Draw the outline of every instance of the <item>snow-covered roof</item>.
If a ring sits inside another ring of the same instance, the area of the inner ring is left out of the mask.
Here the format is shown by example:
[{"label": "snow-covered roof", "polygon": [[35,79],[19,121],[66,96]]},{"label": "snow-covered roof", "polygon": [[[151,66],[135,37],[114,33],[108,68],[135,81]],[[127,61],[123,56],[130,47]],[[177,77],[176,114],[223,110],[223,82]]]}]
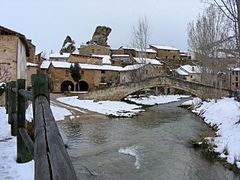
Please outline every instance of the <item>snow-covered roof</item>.
[{"label": "snow-covered roof", "polygon": [[[137,69],[145,65],[146,64],[139,64],[131,65],[123,67],[118,66],[106,65],[101,65],[89,64],[85,64],[79,63],[80,68],[84,69],[95,70],[102,70],[117,71],[122,72],[120,71],[125,71]],[[47,69],[49,66],[51,64],[56,68],[70,68],[70,67],[72,63],[67,62],[51,61],[46,61],[49,62],[49,65],[47,63],[43,64],[46,66],[41,65],[42,69]]]},{"label": "snow-covered roof", "polygon": [[69,58],[70,54],[71,53],[61,53],[63,54],[57,53],[52,53],[54,54],[50,54],[49,57],[50,58]]},{"label": "snow-covered roof", "polygon": [[231,68],[231,71],[240,71],[240,68],[238,67],[236,68]]},{"label": "snow-covered roof", "polygon": [[157,45],[150,45],[153,47],[157,49],[167,50],[178,51],[180,50],[176,48],[171,46],[167,46]]},{"label": "snow-covered roof", "polygon": [[175,70],[177,74],[178,73],[180,75],[184,76],[188,76],[190,74],[188,73],[184,70],[180,68],[178,68]]},{"label": "snow-covered roof", "polygon": [[147,51],[145,52],[154,53],[158,53],[154,50],[149,48],[145,50]]},{"label": "snow-covered roof", "polygon": [[126,54],[114,54],[113,53],[112,58],[116,58],[120,57],[129,58],[130,56]]},{"label": "snow-covered roof", "polygon": [[147,50],[138,49],[140,48],[126,47],[123,46],[118,49],[127,49],[134,50],[140,52],[145,52],[154,53],[158,53],[156,51],[150,48],[145,49]]},{"label": "snow-covered roof", "polygon": [[111,60],[110,62],[111,58],[109,55],[98,55],[92,54],[92,57],[98,57],[102,58],[102,64],[111,64]]},{"label": "snow-covered roof", "polygon": [[186,65],[182,65],[184,66],[179,67],[184,70],[188,73],[192,74],[201,73],[201,68],[198,66]]},{"label": "snow-covered roof", "polygon": [[134,59],[138,62],[136,63],[143,64],[151,64],[158,65],[162,65],[162,63],[160,63],[157,59],[143,58],[138,58],[134,57]]},{"label": "snow-covered roof", "polygon": [[34,63],[27,62],[26,66],[29,67],[38,67],[38,64],[34,64]]},{"label": "snow-covered roof", "polygon": [[40,67],[42,69],[48,69],[51,63],[51,61],[45,61],[47,60],[43,61]]}]

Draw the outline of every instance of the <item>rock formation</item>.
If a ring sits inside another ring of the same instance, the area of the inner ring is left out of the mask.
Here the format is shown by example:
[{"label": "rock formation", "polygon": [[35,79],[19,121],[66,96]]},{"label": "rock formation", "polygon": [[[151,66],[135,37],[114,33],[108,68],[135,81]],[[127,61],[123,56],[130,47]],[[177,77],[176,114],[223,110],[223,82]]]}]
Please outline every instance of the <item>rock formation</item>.
[{"label": "rock formation", "polygon": [[88,41],[87,44],[95,44],[108,47],[110,46],[107,44],[108,37],[111,32],[111,28],[104,26],[97,26],[97,27],[92,37],[92,40]]},{"label": "rock formation", "polygon": [[70,36],[67,36],[60,51],[61,55],[63,53],[73,53],[76,49],[75,44],[74,46],[75,43],[71,38]]}]

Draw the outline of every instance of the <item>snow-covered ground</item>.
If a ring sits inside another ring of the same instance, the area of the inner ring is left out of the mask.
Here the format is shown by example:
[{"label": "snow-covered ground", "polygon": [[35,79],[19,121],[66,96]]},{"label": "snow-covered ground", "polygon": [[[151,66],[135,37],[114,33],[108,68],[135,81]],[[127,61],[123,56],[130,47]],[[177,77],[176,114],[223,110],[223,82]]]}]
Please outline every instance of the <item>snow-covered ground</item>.
[{"label": "snow-covered ground", "polygon": [[155,105],[168,103],[178,101],[182,98],[186,98],[190,96],[182,95],[165,95],[155,96],[151,95],[147,97],[144,97],[136,98],[130,95],[131,96],[129,96],[124,99],[138,104],[147,105]]},{"label": "snow-covered ground", "polygon": [[1,107],[0,108],[0,158],[0,179],[19,180],[30,180],[34,179],[34,165],[33,161],[27,163],[21,164],[16,163],[16,137],[12,137],[10,133],[10,126],[8,123],[7,116],[5,113],[5,108]]},{"label": "snow-covered ground", "polygon": [[216,125],[217,125],[218,129],[216,133],[217,133],[217,137],[214,138],[214,142],[213,142],[217,147],[213,150],[220,153],[220,157],[225,158],[227,158],[227,161],[232,164],[235,163],[237,164],[238,168],[240,168],[240,104],[237,102],[232,98],[224,98],[216,101],[212,100],[209,102],[202,102],[201,106],[196,108],[193,112],[196,113],[202,117],[206,123],[210,124],[211,126]]},{"label": "snow-covered ground", "polygon": [[[0,108],[0,161],[0,179],[19,180],[30,180],[34,179],[34,163],[33,161],[26,163],[22,164],[16,163],[16,137],[11,136],[11,133],[10,126],[8,123],[8,117],[5,112],[5,108],[1,107]],[[60,120],[64,120],[64,116],[68,116],[72,115],[72,113],[66,109],[55,106],[51,106],[52,111],[55,119],[56,121]],[[27,110],[26,113],[26,119],[30,121],[32,120],[33,116],[32,109],[32,105],[30,105]]]},{"label": "snow-covered ground", "polygon": [[76,99],[79,97],[75,96],[71,96],[73,97],[63,97],[56,99],[59,101],[66,104],[77,107],[89,110],[95,112],[107,115],[110,115],[124,117],[131,117],[142,111],[143,111],[142,107],[137,105],[129,104],[124,102],[116,101],[100,101],[88,100],[84,100]]},{"label": "snow-covered ground", "polygon": [[[69,116],[73,114],[68,110],[64,108],[59,107],[54,105],[52,105],[50,106],[54,117],[56,121],[64,120],[65,116]],[[26,120],[30,121],[31,122],[33,118],[33,113],[32,104],[30,104],[27,109],[26,112]]]}]

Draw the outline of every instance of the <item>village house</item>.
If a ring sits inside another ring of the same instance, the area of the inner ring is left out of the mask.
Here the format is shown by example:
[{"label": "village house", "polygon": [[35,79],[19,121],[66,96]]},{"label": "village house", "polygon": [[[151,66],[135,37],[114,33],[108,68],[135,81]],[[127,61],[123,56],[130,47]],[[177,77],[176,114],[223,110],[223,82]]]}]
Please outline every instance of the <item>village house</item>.
[{"label": "village house", "polygon": [[200,67],[192,65],[183,65],[178,68],[174,70],[173,71],[173,75],[176,77],[189,81],[201,82],[201,71]]},{"label": "village house", "polygon": [[[31,57],[30,56],[29,42],[24,35],[15,31],[9,29],[2,26],[0,26],[0,68],[1,72],[6,72],[3,77],[0,78],[1,82],[14,81],[18,79],[26,79],[26,72],[25,74],[26,68],[27,58]],[[0,98],[0,105],[3,105],[3,94]]]},{"label": "village house", "polygon": [[0,27],[0,64],[2,69],[7,69],[9,74],[6,78],[7,81],[11,80],[14,81],[18,79],[19,78],[24,79],[26,78],[25,73],[26,68],[27,58],[30,54],[30,50],[28,44],[28,42],[24,35],[14,31],[1,26]]},{"label": "village house", "polygon": [[127,54],[112,54],[111,57],[111,64],[114,66],[118,66],[125,67],[125,66],[134,64],[132,57],[131,59],[130,56]]},{"label": "village house", "polygon": [[240,89],[240,68],[231,68],[229,73],[230,81],[230,89],[235,92],[239,89]]}]

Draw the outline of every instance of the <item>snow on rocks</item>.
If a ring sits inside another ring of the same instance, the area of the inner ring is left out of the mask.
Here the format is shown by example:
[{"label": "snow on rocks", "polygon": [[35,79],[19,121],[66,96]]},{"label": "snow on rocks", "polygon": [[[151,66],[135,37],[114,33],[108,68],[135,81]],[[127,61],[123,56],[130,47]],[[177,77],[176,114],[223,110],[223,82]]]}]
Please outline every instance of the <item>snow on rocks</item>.
[{"label": "snow on rocks", "polygon": [[194,98],[191,100],[189,100],[181,104],[181,106],[191,106],[195,107],[199,105],[201,105],[199,104],[203,101],[199,98],[197,97],[195,98]]},{"label": "snow on rocks", "polygon": [[22,164],[18,164],[16,161],[16,153],[17,155],[16,148],[16,137],[12,137],[10,133],[10,126],[8,123],[8,118],[5,111],[5,108],[1,107],[0,108],[0,158],[0,169],[1,179],[21,180],[34,179],[34,162],[32,161]]},{"label": "snow on rocks", "polygon": [[136,169],[140,169],[140,163],[139,159],[140,159],[137,151],[138,147],[136,146],[130,146],[132,147],[120,148],[118,152],[123,154],[128,155],[135,157],[135,164],[134,164],[136,168]]},{"label": "snow on rocks", "polygon": [[240,107],[236,101],[232,98],[225,98],[216,101],[212,100],[208,102],[203,102],[201,106],[192,111],[196,113],[204,119],[204,121],[212,126],[217,125],[218,129],[216,133],[217,133],[217,138],[216,136],[213,143],[217,146],[214,150],[219,153],[220,153],[220,157],[225,158],[226,158],[227,162],[231,163],[232,164],[236,163],[239,169],[240,167],[240,112]]},{"label": "snow on rocks", "polygon": [[184,95],[165,95],[155,96],[151,95],[147,97],[143,97],[137,98],[133,96],[129,95],[131,96],[129,96],[124,99],[138,104],[145,105],[153,105],[162,104],[178,101],[182,98],[187,98],[190,96]]},{"label": "snow on rocks", "polygon": [[66,104],[77,107],[85,109],[102,114],[115,116],[120,117],[131,117],[142,111],[141,106],[130,104],[124,102],[116,101],[104,101],[84,100],[79,100],[77,96],[74,96],[70,97],[63,97],[56,99],[59,101]]}]

